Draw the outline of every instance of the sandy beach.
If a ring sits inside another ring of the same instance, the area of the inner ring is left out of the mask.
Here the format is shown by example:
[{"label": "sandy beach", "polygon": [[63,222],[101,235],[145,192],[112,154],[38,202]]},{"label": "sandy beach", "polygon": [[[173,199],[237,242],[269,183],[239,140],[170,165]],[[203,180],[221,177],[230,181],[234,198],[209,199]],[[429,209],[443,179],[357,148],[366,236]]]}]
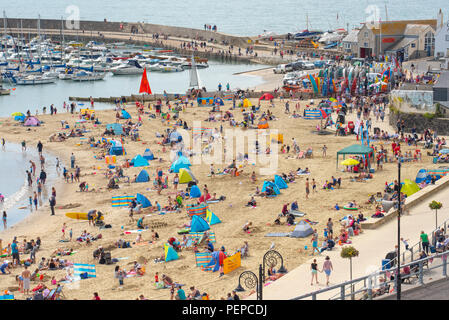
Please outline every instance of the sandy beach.
[{"label": "sandy beach", "polygon": [[[20,143],[24,138],[30,148],[34,148],[39,140],[43,141],[45,150],[58,156],[69,170],[69,159],[72,152],[76,155],[76,163],[81,169],[81,181],[87,181],[92,192],[79,192],[78,183],[65,183],[62,178],[55,186],[57,191],[56,215],[51,217],[48,203],[16,225],[0,232],[4,248],[16,235],[19,241],[42,238],[42,245],[36,256],[38,262],[43,257],[49,258],[56,249],[60,248],[78,251],[67,259],[75,263],[95,264],[92,253],[99,245],[111,252],[113,258],[126,258],[113,265],[96,265],[96,278],[63,285],[66,299],[90,299],[93,292],[98,292],[102,299],[135,299],[141,294],[150,299],[170,299],[169,289],[156,289],[154,282],[154,273],[169,275],[174,281],[185,284],[186,293],[192,284],[202,292],[207,292],[211,299],[220,299],[237,286],[240,273],[246,270],[256,272],[264,254],[272,246],[283,255],[285,268],[292,270],[308,260],[310,251],[304,250],[305,246],[311,246],[310,238],[269,238],[264,235],[271,232],[292,232],[295,226],[282,225],[273,227],[274,220],[281,211],[283,204],[297,200],[301,211],[306,213],[305,218],[318,222],[315,226],[321,234],[328,218],[332,217],[336,222],[348,213],[343,210],[337,211],[331,209],[337,203],[343,205],[355,199],[360,204],[365,203],[370,195],[383,190],[386,181],[392,182],[397,174],[395,163],[384,164],[384,168],[374,174],[375,178],[363,183],[349,181],[353,173],[341,172],[342,166],[336,171],[336,152],[344,147],[357,143],[355,136],[338,137],[334,135],[323,136],[315,134],[317,121],[294,118],[284,112],[285,101],[275,99],[275,108],[270,108],[268,102],[261,101],[261,111],[270,110],[278,120],[269,121],[270,128],[279,130],[284,136],[284,144],[290,144],[294,137],[302,150],[313,148],[313,158],[303,159],[293,159],[287,154],[279,154],[278,174],[308,167],[312,173],[307,177],[317,181],[317,191],[305,199],[305,176],[300,176],[274,199],[257,198],[257,208],[244,207],[257,187],[262,188],[264,179],[273,179],[273,176],[257,176],[257,183],[251,183],[250,175],[253,170],[258,172],[259,164],[245,166],[241,175],[237,177],[226,176],[208,177],[210,165],[194,165],[190,168],[198,180],[200,189],[206,184],[211,194],[224,195],[227,200],[210,205],[211,209],[223,222],[211,227],[217,238],[216,248],[225,247],[227,252],[235,252],[248,240],[250,256],[244,259],[240,268],[221,277],[216,273],[203,271],[195,265],[195,257],[192,250],[182,250],[177,261],[158,263],[152,261],[163,254],[163,244],[172,236],[182,239],[177,233],[189,220],[184,207],[180,213],[145,216],[145,223],[158,232],[161,238],[155,243],[123,249],[117,248],[113,244],[120,238],[134,243],[137,234],[124,235],[122,231],[136,229],[136,222],[131,222],[126,208],[112,208],[111,201],[112,196],[143,194],[153,203],[157,201],[163,206],[168,204],[167,196],[174,197],[173,182],[174,173],[167,173],[171,164],[168,147],[164,154],[160,144],[156,144],[156,132],[163,132],[168,126],[159,120],[143,115],[143,124],[139,129],[140,141],[133,141],[128,137],[124,139],[127,155],[117,157],[119,165],[139,154],[149,147],[159,160],[151,161],[147,170],[152,181],[146,183],[120,183],[120,189],[107,191],[106,165],[104,160],[97,160],[93,157],[101,152],[98,148],[91,148],[86,139],[70,138],[64,142],[48,142],[49,136],[55,132],[68,132],[61,128],[61,121],[66,120],[72,129],[80,114],[37,115],[45,123],[41,126],[28,129],[18,124],[12,119],[2,119],[0,134],[8,142]],[[88,225],[87,221],[70,219],[65,216],[65,212],[86,212],[95,208],[105,214],[105,222],[113,227],[109,229],[100,229]],[[102,124],[95,126],[89,122],[84,123],[88,132],[82,137],[100,139],[106,124],[115,122],[115,111],[104,110],[95,112]],[[116,264],[129,271],[135,259],[145,265],[146,273],[141,277],[126,278],[124,287],[119,289],[118,280],[114,278],[114,268]],[[402,168],[403,178],[414,179],[419,168],[436,168],[424,153],[422,162],[406,162]],[[190,126],[193,120],[206,120],[210,108],[194,107],[188,107],[179,117]],[[9,289],[19,300],[25,296],[18,292],[14,275],[22,273],[22,267],[12,269],[12,275],[0,275],[1,290]],[[163,190],[159,196],[151,184],[158,166],[169,176],[169,188]],[[84,230],[103,237],[89,245],[74,241]],[[333,176],[342,178],[341,189],[322,190],[322,184]],[[67,231],[73,229],[73,241],[60,243],[63,223],[67,224]],[[295,110],[296,103],[300,104],[299,115],[309,101],[290,101],[290,110]],[[125,176],[132,177],[140,172],[142,168],[125,168]],[[135,105],[129,104],[126,109],[136,122],[138,117]],[[374,213],[374,208],[362,204],[362,213],[368,218]],[[250,234],[243,232],[242,225],[251,220],[254,228]],[[65,270],[44,272],[59,279],[66,274]],[[393,132],[386,122],[374,122],[373,126]],[[203,127],[219,128],[220,122],[203,122]],[[242,112],[236,108],[233,113],[237,121],[242,121]],[[142,232],[144,240],[151,240],[151,231]],[[267,77],[274,75],[271,69],[259,71]],[[232,108],[232,102],[226,102],[223,111]],[[328,148],[324,158],[321,149],[325,143]],[[403,146],[403,151],[414,151],[414,147]],[[216,171],[230,164],[226,163],[221,166],[215,166]],[[223,122],[223,128],[229,128],[228,122]],[[391,142],[384,142],[385,146],[390,149]],[[349,114],[348,120],[355,118],[355,114]],[[72,209],[57,209],[69,205]],[[184,189],[186,185],[180,185],[178,189]]]}]

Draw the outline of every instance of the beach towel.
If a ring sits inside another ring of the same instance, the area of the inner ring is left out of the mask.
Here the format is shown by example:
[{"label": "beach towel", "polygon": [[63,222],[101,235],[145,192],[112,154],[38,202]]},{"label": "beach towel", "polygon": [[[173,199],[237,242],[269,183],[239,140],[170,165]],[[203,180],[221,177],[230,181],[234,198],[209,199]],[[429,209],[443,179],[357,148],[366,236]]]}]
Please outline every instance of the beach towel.
[{"label": "beach towel", "polygon": [[304,221],[312,225],[315,225],[319,223],[320,222],[316,222],[309,220],[311,219],[305,219],[302,221]]},{"label": "beach towel", "polygon": [[210,200],[206,201],[207,204],[216,203],[217,203],[221,200]]},{"label": "beach towel", "polygon": [[75,277],[78,277],[82,279],[82,274],[86,274],[87,272],[87,278],[96,278],[96,267],[95,265],[85,264],[81,264],[75,263],[77,264],[73,264],[74,269],[74,273]]},{"label": "beach towel", "polygon": [[290,233],[269,233],[264,236],[266,237],[289,237],[290,235]]},{"label": "beach towel", "polygon": [[[199,244],[203,238],[204,234],[204,232],[189,232],[188,237],[199,240],[198,241]],[[216,241],[215,233],[213,232],[209,232],[209,240],[211,243],[215,243]]]},{"label": "beach towel", "polygon": [[124,232],[125,234],[140,233],[148,230],[144,229],[138,229],[136,230],[128,230]]}]

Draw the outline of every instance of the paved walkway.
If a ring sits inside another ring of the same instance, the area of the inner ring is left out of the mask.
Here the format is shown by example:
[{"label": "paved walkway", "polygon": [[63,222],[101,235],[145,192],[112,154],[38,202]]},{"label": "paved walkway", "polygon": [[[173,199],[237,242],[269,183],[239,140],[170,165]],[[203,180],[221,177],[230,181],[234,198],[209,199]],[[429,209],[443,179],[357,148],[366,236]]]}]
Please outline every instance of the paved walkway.
[{"label": "paved walkway", "polygon": [[[381,268],[381,261],[389,251],[393,251],[397,242],[397,220],[395,219],[374,230],[365,230],[363,234],[352,238],[352,245],[360,252],[359,257],[353,259],[353,279],[367,275]],[[409,243],[413,245],[419,241],[419,235],[422,229],[429,234],[435,227],[435,218],[434,213],[427,205],[432,200],[443,202],[443,208],[438,211],[438,218],[439,224],[449,219],[449,188],[445,188],[411,209],[409,215],[403,216],[401,220],[401,236],[406,239],[410,239]],[[325,273],[318,273],[319,284],[310,285],[311,276],[310,267],[313,257],[312,259],[291,271],[283,277],[265,287],[263,294],[264,299],[283,300],[291,299],[305,294],[325,288]],[[321,268],[326,255],[330,256],[334,269],[330,279],[330,286],[335,285],[349,280],[349,260],[340,257],[340,248],[337,244],[337,248],[332,251],[316,256],[318,267]],[[328,299],[339,294],[339,288],[319,295],[316,299]],[[445,177],[436,183],[441,183],[449,177]],[[254,294],[247,299],[256,299]],[[400,252],[404,250],[403,245]],[[429,280],[425,278],[425,282]]]}]

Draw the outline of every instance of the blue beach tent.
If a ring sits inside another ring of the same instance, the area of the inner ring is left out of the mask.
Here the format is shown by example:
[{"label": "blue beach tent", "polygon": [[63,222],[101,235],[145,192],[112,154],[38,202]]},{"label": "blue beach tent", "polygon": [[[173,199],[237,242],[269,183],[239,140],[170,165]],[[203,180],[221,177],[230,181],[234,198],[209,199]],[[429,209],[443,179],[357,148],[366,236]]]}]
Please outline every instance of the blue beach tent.
[{"label": "blue beach tent", "polygon": [[193,198],[197,198],[201,197],[201,192],[198,186],[197,185],[193,185],[190,190],[190,197]]},{"label": "blue beach tent", "polygon": [[179,158],[173,162],[170,168],[171,173],[172,172],[179,173],[179,170],[183,168],[185,168],[189,169],[191,165],[189,159],[186,157],[181,155],[181,156],[177,157]]},{"label": "blue beach tent", "polygon": [[195,215],[192,217],[190,232],[203,232],[209,230],[210,228],[208,224],[202,217]]},{"label": "blue beach tent", "polygon": [[148,147],[143,154],[143,158],[147,160],[154,160],[154,156],[152,152]]},{"label": "blue beach tent", "polygon": [[125,119],[131,119],[131,116],[130,115],[126,110],[122,109],[122,118]]},{"label": "blue beach tent", "polygon": [[137,193],[136,198],[136,202],[142,204],[142,208],[144,208],[151,207],[152,205],[150,201],[143,195],[139,193]]},{"label": "blue beach tent", "polygon": [[287,189],[288,187],[288,186],[284,179],[278,175],[275,175],[274,181],[276,186],[280,189]]},{"label": "blue beach tent", "polygon": [[149,175],[147,171],[146,170],[142,170],[136,178],[136,182],[140,183],[141,182],[148,182],[150,178],[149,179]]},{"label": "blue beach tent", "polygon": [[145,158],[140,155],[137,155],[137,156],[133,158],[131,162],[132,162],[134,167],[147,166],[149,165],[149,163]]},{"label": "blue beach tent", "polygon": [[273,182],[269,181],[264,181],[263,188],[262,186],[261,192],[266,192],[267,186],[270,186],[273,190],[276,195],[280,194],[280,190],[279,189]]}]

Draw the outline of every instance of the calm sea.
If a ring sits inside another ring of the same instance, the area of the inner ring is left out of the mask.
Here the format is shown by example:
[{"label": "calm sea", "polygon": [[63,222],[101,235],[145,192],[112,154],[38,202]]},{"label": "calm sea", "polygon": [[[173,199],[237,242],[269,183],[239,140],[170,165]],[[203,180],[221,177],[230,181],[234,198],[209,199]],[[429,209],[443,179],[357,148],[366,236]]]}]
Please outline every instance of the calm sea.
[{"label": "calm sea", "polygon": [[224,0],[186,0],[180,1],[152,0],[145,1],[137,0],[118,1],[114,0],[101,0],[97,1],[85,0],[40,0],[36,2],[27,0],[17,0],[13,1],[3,1],[1,7],[9,17],[37,18],[38,14],[43,18],[56,19],[65,18],[75,13],[70,6],[77,6],[81,20],[92,20],[127,21],[131,22],[142,21],[150,23],[197,28],[203,28],[204,24],[216,24],[220,32],[239,35],[259,35],[265,30],[281,33],[292,32],[305,29],[308,17],[309,27],[325,30],[358,25],[373,15],[373,8],[377,8],[382,21],[388,20],[417,19],[430,19],[435,18],[440,8],[444,10],[447,18],[449,12],[446,0],[434,0],[430,1],[416,0],[305,0]]}]

